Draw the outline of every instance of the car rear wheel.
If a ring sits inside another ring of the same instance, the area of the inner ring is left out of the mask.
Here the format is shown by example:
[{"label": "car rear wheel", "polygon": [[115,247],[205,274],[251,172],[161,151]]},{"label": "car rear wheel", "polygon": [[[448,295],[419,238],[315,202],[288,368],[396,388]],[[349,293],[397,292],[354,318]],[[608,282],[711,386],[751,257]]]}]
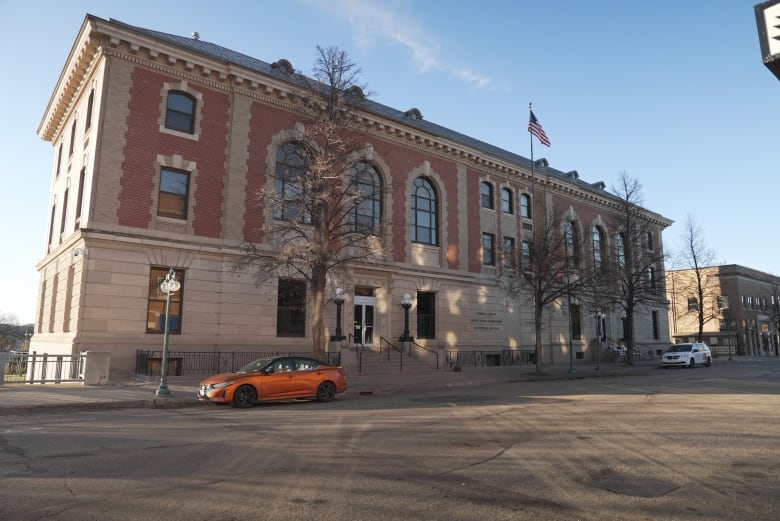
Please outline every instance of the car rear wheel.
[{"label": "car rear wheel", "polygon": [[334,384],[330,381],[326,381],[321,383],[318,388],[317,393],[317,400],[321,402],[326,402],[330,401],[335,397],[336,393],[336,389]]},{"label": "car rear wheel", "polygon": [[712,358],[707,358],[705,366],[710,367],[712,364]]},{"label": "car rear wheel", "polygon": [[232,406],[239,408],[247,408],[253,406],[257,400],[257,391],[250,385],[243,385],[236,390],[233,397]]},{"label": "car rear wheel", "polygon": [[693,358],[691,358],[689,364],[689,368],[693,369],[694,368],[696,364],[695,363],[695,359]]}]

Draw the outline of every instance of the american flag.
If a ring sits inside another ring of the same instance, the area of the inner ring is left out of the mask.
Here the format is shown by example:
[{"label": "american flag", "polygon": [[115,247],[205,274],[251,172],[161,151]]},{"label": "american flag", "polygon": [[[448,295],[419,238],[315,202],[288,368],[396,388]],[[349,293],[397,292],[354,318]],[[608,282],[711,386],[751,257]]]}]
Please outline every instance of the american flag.
[{"label": "american flag", "polygon": [[532,134],[537,137],[542,144],[548,147],[550,147],[551,144],[542,126],[537,119],[532,111],[530,111],[530,117],[528,127],[528,131]]}]

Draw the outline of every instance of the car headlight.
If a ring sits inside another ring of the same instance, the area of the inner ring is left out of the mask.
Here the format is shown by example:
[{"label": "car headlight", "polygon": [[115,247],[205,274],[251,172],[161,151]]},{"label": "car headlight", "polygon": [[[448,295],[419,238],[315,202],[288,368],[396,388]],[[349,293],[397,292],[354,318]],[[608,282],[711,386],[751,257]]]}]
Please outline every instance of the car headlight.
[{"label": "car headlight", "polygon": [[213,389],[221,389],[229,386],[235,383],[235,381],[228,381],[224,382],[221,382],[216,384],[212,384],[211,387]]}]

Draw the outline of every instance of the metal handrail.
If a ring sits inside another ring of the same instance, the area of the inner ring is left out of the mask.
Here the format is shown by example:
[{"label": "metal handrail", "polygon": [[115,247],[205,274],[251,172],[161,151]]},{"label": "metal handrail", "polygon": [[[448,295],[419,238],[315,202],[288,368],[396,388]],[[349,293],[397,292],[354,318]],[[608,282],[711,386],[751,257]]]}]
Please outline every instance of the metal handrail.
[{"label": "metal handrail", "polygon": [[435,356],[436,362],[436,369],[438,372],[439,368],[439,354],[438,352],[421,345],[416,342],[417,341],[412,340],[410,343],[409,353],[411,356],[412,352],[412,345],[424,350],[427,351]]},{"label": "metal handrail", "polygon": [[350,342],[355,345],[356,349],[356,354],[358,365],[358,372],[362,372],[362,358],[364,353],[366,349],[365,345],[361,342],[358,342],[356,338],[353,333],[349,333],[348,335]]},{"label": "metal handrail", "polygon": [[[640,342],[634,341],[634,349],[639,350],[640,359],[641,359],[642,353],[641,348],[646,348],[650,359],[654,359],[654,348],[657,349],[657,347],[651,346]],[[606,341],[607,347],[613,346],[625,348],[627,351],[627,346],[621,345],[620,341],[616,342],[615,339],[609,337],[605,337]],[[625,354],[622,355],[625,356]]]},{"label": "metal handrail", "polygon": [[381,347],[384,342],[388,347],[387,352],[388,362],[390,358],[391,349],[399,353],[400,357],[400,363],[399,370],[403,371],[403,349],[400,349],[393,343],[384,337],[380,335],[380,354],[381,352]]}]

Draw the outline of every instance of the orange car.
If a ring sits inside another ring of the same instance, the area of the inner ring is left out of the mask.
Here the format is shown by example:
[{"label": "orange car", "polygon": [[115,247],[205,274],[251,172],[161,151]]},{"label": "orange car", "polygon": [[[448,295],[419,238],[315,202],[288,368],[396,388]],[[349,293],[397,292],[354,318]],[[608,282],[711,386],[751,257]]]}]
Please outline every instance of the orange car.
[{"label": "orange car", "polygon": [[332,400],[336,395],[347,391],[347,382],[343,369],[339,366],[328,365],[311,358],[296,356],[282,356],[255,360],[235,373],[222,374],[209,377],[200,383],[197,396],[199,400],[215,403],[230,403],[233,407],[248,408],[260,401],[295,399],[314,399],[324,402]]}]

